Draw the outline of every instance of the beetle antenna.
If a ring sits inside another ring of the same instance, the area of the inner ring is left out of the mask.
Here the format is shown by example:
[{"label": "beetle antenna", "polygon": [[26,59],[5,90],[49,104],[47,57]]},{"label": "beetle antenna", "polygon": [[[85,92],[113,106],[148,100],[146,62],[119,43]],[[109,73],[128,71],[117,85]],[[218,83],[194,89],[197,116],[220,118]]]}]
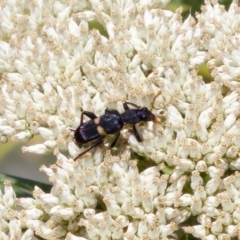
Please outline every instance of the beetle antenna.
[{"label": "beetle antenna", "polygon": [[[151,110],[149,111],[152,111],[153,107],[155,110],[156,108],[154,108],[154,105],[156,98],[161,95],[162,92],[160,90],[155,96],[152,103]],[[160,124],[161,126],[162,122],[158,119],[156,118],[153,122],[157,124]]]},{"label": "beetle antenna", "polygon": [[162,94],[162,92],[160,90],[155,96],[152,103],[151,110],[149,111],[152,111],[153,107],[155,110],[156,108],[154,108],[154,105],[156,98]]}]

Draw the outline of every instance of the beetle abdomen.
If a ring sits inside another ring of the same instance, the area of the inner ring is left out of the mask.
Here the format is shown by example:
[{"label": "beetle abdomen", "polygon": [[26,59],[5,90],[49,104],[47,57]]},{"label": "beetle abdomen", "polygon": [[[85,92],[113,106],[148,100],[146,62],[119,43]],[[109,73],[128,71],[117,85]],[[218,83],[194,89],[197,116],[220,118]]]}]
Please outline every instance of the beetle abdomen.
[{"label": "beetle abdomen", "polygon": [[93,140],[99,137],[98,130],[97,132],[96,125],[95,126],[94,121],[91,120],[89,121],[84,123],[76,129],[74,137],[75,137],[76,142],[80,144],[88,142]]}]

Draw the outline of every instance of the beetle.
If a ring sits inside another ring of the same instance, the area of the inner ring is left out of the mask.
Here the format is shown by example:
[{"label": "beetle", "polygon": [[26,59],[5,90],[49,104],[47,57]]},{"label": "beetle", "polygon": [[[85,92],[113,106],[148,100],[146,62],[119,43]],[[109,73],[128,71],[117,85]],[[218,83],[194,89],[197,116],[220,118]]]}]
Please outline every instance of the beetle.
[{"label": "beetle", "polygon": [[[106,109],[104,115],[97,117],[94,113],[87,111],[83,111],[80,118],[80,124],[77,128],[74,133],[74,139],[76,144],[80,147],[84,144],[95,140],[90,147],[78,155],[74,160],[74,161],[81,156],[88,152],[88,151],[102,143],[105,136],[109,134],[117,134],[115,140],[111,144],[111,149],[115,145],[120,135],[120,132],[124,125],[128,124],[132,125],[134,134],[138,142],[141,142],[142,140],[136,128],[136,124],[141,122],[145,122],[152,121],[158,124],[162,124],[161,123],[152,112],[153,106],[156,99],[162,92],[158,92],[153,100],[151,111],[146,107],[140,107],[133,103],[129,102],[124,102],[123,105],[125,111],[122,113],[120,113],[116,110],[112,110]],[[91,119],[89,121],[83,122],[83,117],[84,115]],[[134,109],[130,108],[130,105],[134,107]]]}]

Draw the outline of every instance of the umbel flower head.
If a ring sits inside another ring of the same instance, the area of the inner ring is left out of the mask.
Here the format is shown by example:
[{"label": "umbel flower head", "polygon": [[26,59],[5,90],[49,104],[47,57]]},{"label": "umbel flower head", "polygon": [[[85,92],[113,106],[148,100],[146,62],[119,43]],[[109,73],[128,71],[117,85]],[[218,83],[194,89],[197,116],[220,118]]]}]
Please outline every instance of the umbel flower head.
[{"label": "umbel flower head", "polygon": [[[44,143],[23,148],[24,152],[43,154],[53,151],[57,159],[56,164],[50,167],[42,166],[41,170],[47,174],[53,186],[49,193],[45,193],[37,186],[33,192],[33,198],[16,199],[12,193],[13,204],[6,204],[5,197],[0,197],[0,212],[5,224],[0,227],[4,239],[30,239],[33,234],[44,239],[180,239],[183,233],[190,234],[199,239],[228,239],[240,236],[240,198],[240,165],[239,150],[240,146],[239,59],[240,47],[239,43],[240,7],[235,0],[227,11],[215,1],[206,1],[196,20],[190,16],[183,22],[180,9],[174,13],[162,9],[169,1],[71,1],[67,2],[53,1],[45,2],[39,1],[31,2],[6,1],[0,8],[1,14],[0,66],[1,77],[0,140],[5,143],[10,136],[13,141],[26,141],[34,135],[42,135]],[[160,117],[158,112],[163,109],[165,121],[162,126],[150,122],[139,128],[144,141],[140,142],[127,130],[123,131],[117,154],[113,154],[103,146],[94,149],[76,161],[72,161],[84,148],[79,149],[74,142],[71,130],[78,127],[80,114],[84,110],[93,112],[99,116],[104,114],[106,108],[124,111],[122,103],[127,100],[141,106],[150,108],[154,97],[160,90],[163,94],[156,99],[154,114]],[[213,75],[213,81],[207,83],[199,74],[199,68],[205,64]],[[144,167],[140,169],[136,157],[144,156]],[[12,208],[15,212],[13,218],[3,217]],[[22,209],[16,211],[14,205],[20,205]],[[70,157],[63,154],[67,150]],[[1,195],[7,195],[7,189]]]}]

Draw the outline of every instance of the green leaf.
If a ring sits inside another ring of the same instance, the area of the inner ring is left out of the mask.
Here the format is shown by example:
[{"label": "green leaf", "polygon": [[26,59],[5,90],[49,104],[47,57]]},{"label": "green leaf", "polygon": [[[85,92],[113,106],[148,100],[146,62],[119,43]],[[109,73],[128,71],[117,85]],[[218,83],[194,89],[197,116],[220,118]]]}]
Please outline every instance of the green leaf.
[{"label": "green leaf", "polygon": [[37,186],[43,190],[45,192],[50,192],[52,186],[49,184],[42,183],[37,181],[27,179],[6,174],[1,174],[0,172],[0,182],[2,183],[6,180],[10,180],[13,188],[18,197],[28,197],[32,196],[32,191],[33,191],[35,186]]}]

